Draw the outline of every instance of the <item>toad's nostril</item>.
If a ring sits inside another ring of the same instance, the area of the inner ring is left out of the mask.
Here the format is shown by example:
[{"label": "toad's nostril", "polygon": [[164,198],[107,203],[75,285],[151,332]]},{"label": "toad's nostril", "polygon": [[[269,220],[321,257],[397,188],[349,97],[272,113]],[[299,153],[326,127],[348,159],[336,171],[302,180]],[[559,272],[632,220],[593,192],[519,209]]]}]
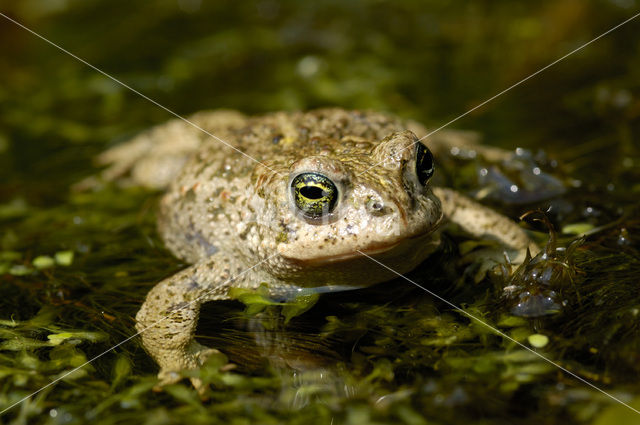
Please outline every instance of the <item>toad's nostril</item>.
[{"label": "toad's nostril", "polygon": [[375,198],[369,198],[366,204],[366,208],[368,212],[372,215],[377,216],[381,216],[386,215],[392,212],[391,208],[385,205],[385,204],[382,200]]}]

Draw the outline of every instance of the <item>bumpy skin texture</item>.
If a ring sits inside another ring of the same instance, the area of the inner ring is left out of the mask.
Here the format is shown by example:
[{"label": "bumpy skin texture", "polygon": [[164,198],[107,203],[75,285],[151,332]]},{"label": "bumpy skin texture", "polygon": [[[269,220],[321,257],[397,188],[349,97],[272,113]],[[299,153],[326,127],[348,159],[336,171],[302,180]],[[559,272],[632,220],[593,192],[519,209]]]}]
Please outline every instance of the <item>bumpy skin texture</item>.
[{"label": "bumpy skin texture", "polygon": [[[331,109],[306,112],[281,112],[251,118],[232,111],[201,112],[188,119],[260,162],[250,159],[183,121],[175,120],[149,130],[129,142],[104,153],[100,159],[109,166],[102,176],[154,188],[168,188],[160,204],[159,230],[170,251],[193,266],[161,282],[150,291],[136,318],[144,346],[160,366],[161,384],[177,381],[181,370],[196,368],[215,350],[196,343],[193,337],[201,304],[207,301],[225,299],[231,287],[256,288],[266,281],[274,295],[284,295],[302,288],[328,287],[332,288],[366,286],[392,279],[396,275],[376,265],[357,251],[362,251],[400,273],[411,271],[438,247],[440,230],[445,222],[453,222],[473,236],[498,240],[516,257],[522,258],[526,248],[537,250],[525,234],[513,221],[451,190],[421,184],[416,174],[416,137],[427,133],[420,125],[380,113]],[[293,178],[309,171],[327,176],[339,190],[335,210],[320,219],[305,217],[295,205],[290,187]],[[442,131],[424,143],[437,155],[445,155],[455,146],[496,158],[502,151],[477,145],[464,132]],[[201,388],[201,383],[193,379],[194,386]]]}]

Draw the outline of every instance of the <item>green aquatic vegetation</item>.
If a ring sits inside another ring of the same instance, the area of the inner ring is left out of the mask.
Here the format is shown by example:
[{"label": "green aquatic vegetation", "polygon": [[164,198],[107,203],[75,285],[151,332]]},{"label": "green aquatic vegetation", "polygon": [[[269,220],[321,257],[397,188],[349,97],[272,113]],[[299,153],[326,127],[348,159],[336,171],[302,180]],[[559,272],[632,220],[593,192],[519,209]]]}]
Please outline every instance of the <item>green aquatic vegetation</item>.
[{"label": "green aquatic vegetation", "polygon": [[60,251],[55,253],[55,263],[64,266],[69,266],[72,264],[74,256],[74,252],[69,250],[65,250],[67,251]]},{"label": "green aquatic vegetation", "polygon": [[[203,368],[190,374],[210,383],[209,400],[203,402],[188,385],[178,384],[167,388],[163,395],[151,392],[156,382],[150,362],[141,351],[124,346],[119,355],[103,360],[58,384],[55,391],[47,391],[24,409],[24,417],[36,417],[43,414],[67,415],[105,424],[145,417],[165,420],[178,414],[195,422],[210,420],[232,421],[240,415],[248,420],[277,423],[293,414],[301,421],[322,418],[340,418],[345,423],[366,418],[382,421],[407,421],[428,416],[446,422],[452,419],[454,410],[484,396],[477,390],[488,385],[498,393],[513,396],[531,384],[541,390],[554,387],[555,369],[531,353],[512,347],[486,329],[453,312],[440,311],[442,307],[415,288],[398,287],[391,299],[385,284],[366,291],[355,301],[349,292],[322,297],[307,313],[292,318],[286,328],[279,304],[257,302],[274,310],[271,317],[282,324],[261,332],[281,334],[279,344],[262,349],[305,352],[312,339],[323,341],[340,354],[338,362],[322,366],[307,364],[307,371],[293,372],[283,365],[250,375],[228,367],[243,357],[216,356]],[[113,323],[102,313],[102,321],[94,321],[92,327],[106,331],[100,334],[104,339],[93,339],[71,328],[60,328],[60,311],[46,310],[27,321],[7,321],[7,326],[40,345],[22,347],[28,351],[57,348],[49,345],[53,340],[65,349],[42,361],[33,356],[0,357],[6,377],[13,376],[14,385],[33,386],[53,378],[86,360],[96,344],[106,348],[115,341],[111,335],[123,311],[133,315],[137,307],[134,303],[120,311],[113,297],[111,301],[116,308],[105,312],[117,319]],[[87,306],[104,306],[108,293],[120,294],[117,281],[123,279],[129,283],[140,274],[152,282],[158,279],[142,272],[144,265],[131,264],[130,270],[120,264],[106,273],[114,282],[103,296],[99,291],[86,293],[74,307],[74,315],[87,312]],[[525,341],[535,333],[526,319],[503,315],[496,324],[516,339]],[[486,294],[477,298],[470,311],[488,321],[492,316]],[[551,340],[543,349],[553,358],[561,351],[556,335],[551,327],[543,332]],[[239,307],[219,313],[223,321],[244,315]],[[435,265],[415,272],[416,276],[442,275]],[[587,392],[582,405],[608,403]],[[136,291],[142,298],[149,284],[128,287],[127,292]],[[20,390],[3,401],[4,406],[27,393]],[[314,367],[322,377],[308,375],[300,383],[294,375],[313,373]],[[244,338],[244,351],[252,345],[259,350],[261,345]],[[27,330],[53,337],[47,338],[27,337]],[[70,405],[64,399],[80,399],[89,404]],[[562,406],[549,405],[548,410],[561,412]],[[121,337],[133,330],[130,320]],[[103,249],[116,255],[116,251],[106,243]],[[315,335],[309,328],[318,326],[321,331]],[[465,295],[448,293],[459,301]],[[257,299],[252,295],[246,300],[249,305]],[[493,414],[499,415],[499,406],[494,406]],[[30,364],[32,369],[15,366]],[[242,336],[243,330],[231,331]],[[64,388],[71,381],[75,387]],[[89,317],[100,317],[95,311]],[[345,353],[345,347],[356,347]]]},{"label": "green aquatic vegetation", "polygon": [[537,219],[549,228],[549,239],[543,249],[534,257],[528,252],[524,261],[515,271],[505,270],[503,274],[507,279],[504,290],[504,296],[511,305],[511,311],[514,315],[529,317],[538,317],[559,312],[566,301],[562,300],[563,294],[570,287],[576,288],[578,281],[578,271],[573,261],[575,251],[582,243],[581,239],[571,241],[567,247],[557,247],[557,235],[547,216],[538,211],[525,214],[526,217],[539,215],[543,218]]},{"label": "green aquatic vegetation", "polygon": [[238,300],[246,305],[245,314],[252,315],[262,312],[270,307],[280,306],[280,312],[284,319],[284,324],[288,323],[291,319],[305,312],[314,306],[320,295],[316,293],[297,295],[293,297],[288,297],[285,301],[279,302],[272,300],[269,294],[268,284],[263,284],[256,290],[244,288],[231,288],[229,292],[229,298]]},{"label": "green aquatic vegetation", "polygon": [[21,259],[20,253],[5,251],[0,253],[5,261],[0,264],[0,274],[7,273],[18,276],[22,276],[33,273],[37,270],[47,269],[56,265],[65,266],[70,266],[73,260],[74,255],[73,251],[68,250],[66,251],[55,252],[54,258],[48,255],[37,255],[31,262],[31,264],[15,264],[15,262]]},{"label": "green aquatic vegetation", "polygon": [[549,339],[546,335],[540,334],[532,334],[527,337],[528,341],[532,347],[538,348],[542,348],[548,344],[549,343]]},{"label": "green aquatic vegetation", "polygon": [[236,299],[247,306],[246,313],[250,315],[258,313],[264,310],[268,306],[282,305],[281,303],[271,300],[269,296],[268,287],[265,285],[261,285],[257,290],[253,290],[245,288],[231,288],[229,292],[229,297],[232,299]]},{"label": "green aquatic vegetation", "polygon": [[51,267],[55,264],[55,260],[52,257],[48,256],[42,255],[33,259],[32,263],[34,267],[38,269],[42,269]]}]

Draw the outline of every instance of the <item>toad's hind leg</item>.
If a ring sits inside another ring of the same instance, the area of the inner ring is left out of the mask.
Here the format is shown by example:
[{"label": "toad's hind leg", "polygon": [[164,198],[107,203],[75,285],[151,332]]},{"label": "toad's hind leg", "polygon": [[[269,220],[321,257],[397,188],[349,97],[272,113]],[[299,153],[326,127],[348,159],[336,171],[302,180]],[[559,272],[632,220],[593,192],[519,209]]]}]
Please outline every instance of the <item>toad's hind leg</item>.
[{"label": "toad's hind leg", "polygon": [[174,119],[145,131],[126,142],[109,149],[98,156],[97,163],[107,166],[99,176],[105,181],[118,181],[122,183],[156,189],[164,189],[173,181],[191,155],[206,143],[223,143],[209,135],[211,134],[233,145],[233,141],[229,140],[229,131],[243,126],[247,118],[239,112],[226,110],[200,112],[185,118],[189,121]]},{"label": "toad's hind leg", "polygon": [[[226,299],[230,287],[250,287],[252,282],[259,282],[252,269],[245,269],[230,258],[217,254],[194,265],[157,284],[148,294],[145,301],[136,316],[136,328],[141,335],[143,346],[160,366],[159,378],[161,386],[176,382],[181,379],[180,371],[199,368],[217,350],[203,346],[195,341],[194,336],[201,306],[208,301]],[[196,378],[190,379],[199,392],[205,391],[201,381]]]}]

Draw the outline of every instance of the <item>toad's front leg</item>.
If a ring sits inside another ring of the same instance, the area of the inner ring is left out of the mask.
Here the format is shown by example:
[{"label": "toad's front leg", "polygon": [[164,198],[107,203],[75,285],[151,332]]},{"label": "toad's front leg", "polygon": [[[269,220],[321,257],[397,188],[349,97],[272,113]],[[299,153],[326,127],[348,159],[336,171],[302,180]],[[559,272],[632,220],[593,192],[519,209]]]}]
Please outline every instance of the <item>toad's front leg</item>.
[{"label": "toad's front leg", "polygon": [[[136,316],[136,328],[140,333],[144,347],[160,366],[159,378],[161,386],[179,381],[181,371],[199,368],[210,355],[218,351],[195,342],[194,334],[202,304],[208,301],[224,299],[228,298],[228,290],[232,287],[250,287],[254,283],[259,282],[254,269],[247,269],[232,259],[219,253],[192,266],[157,284],[148,294],[145,301]],[[191,378],[192,383],[201,393],[204,389],[202,383],[198,378]]]},{"label": "toad's front leg", "polygon": [[511,263],[520,264],[525,260],[527,249],[533,256],[539,252],[539,248],[529,237],[524,230],[513,221],[507,217],[451,189],[435,187],[434,192],[442,202],[442,206],[445,217],[452,223],[456,224],[462,230],[477,238],[487,239],[496,241],[505,247],[505,251],[509,256]]}]

